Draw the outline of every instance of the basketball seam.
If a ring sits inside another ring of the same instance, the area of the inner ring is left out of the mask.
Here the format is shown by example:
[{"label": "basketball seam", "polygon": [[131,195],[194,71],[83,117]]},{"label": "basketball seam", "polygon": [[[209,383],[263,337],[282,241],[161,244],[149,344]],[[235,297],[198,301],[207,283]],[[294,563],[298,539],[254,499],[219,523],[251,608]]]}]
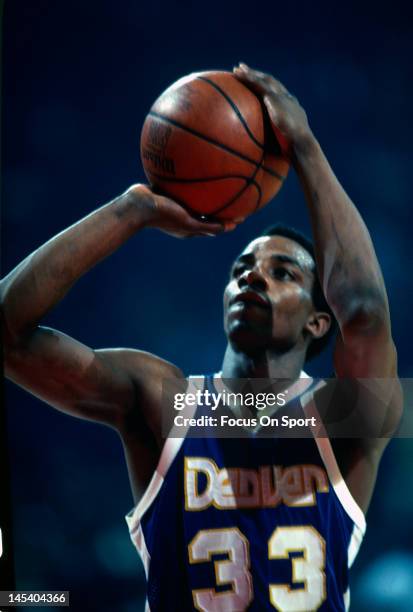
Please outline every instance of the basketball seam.
[{"label": "basketball seam", "polygon": [[[187,183],[185,184],[200,182],[210,182],[219,180],[234,179],[239,179],[245,181],[246,185],[241,188],[228,202],[207,214],[210,216],[222,211],[228,207],[239,197],[240,197],[245,190],[250,185],[254,185],[257,189],[259,197],[258,196],[258,201],[253,212],[254,212],[258,209],[262,195],[262,191],[258,183],[254,179],[256,172],[250,178],[243,175],[227,175],[215,177],[187,179],[179,179],[166,177],[165,176],[150,172],[151,177],[161,179],[166,183]],[[185,205],[192,213],[196,212],[191,209],[189,205],[185,204]],[[183,201],[179,201],[180,205],[183,205]],[[164,193],[168,193],[166,189]],[[171,195],[170,197],[175,197]]]},{"label": "basketball seam", "polygon": [[258,202],[253,212],[248,213],[248,216],[257,210],[262,196],[262,191],[259,185],[256,181],[250,179],[246,179],[246,185],[234,196],[224,205],[215,210],[210,213],[210,217],[211,216],[215,215],[230,207],[245,191],[251,185],[255,186],[258,192]]},{"label": "basketball seam", "polygon": [[[238,117],[241,123],[249,136],[256,145],[263,150],[265,149],[264,145],[259,142],[255,137],[251,131],[247,123],[235,103],[226,92],[222,89],[213,81],[205,77],[198,76],[197,79],[208,83],[219,92],[230,105]],[[261,165],[261,168],[266,172],[277,178],[282,181],[284,181],[286,177],[267,167],[265,165]]]},{"label": "basketball seam", "polygon": [[201,80],[209,84],[219,93],[220,93],[229,104],[237,116],[251,140],[261,149],[264,150],[264,145],[259,142],[251,131],[246,121],[235,103],[226,92],[219,87],[215,82],[207,78],[203,77],[197,77],[198,80]]},{"label": "basketball seam", "polygon": [[256,161],[224,144],[193,129],[188,127],[173,119],[164,116],[154,111],[150,111],[149,115],[157,118],[196,136],[224,150],[229,153],[242,159],[250,163],[255,166],[259,165]]},{"label": "basketball seam", "polygon": [[154,178],[159,178],[166,182],[180,183],[205,182],[222,180],[231,179],[241,179],[246,181],[250,181],[251,179],[250,177],[242,175],[235,175],[233,174],[217,176],[211,176],[204,178],[201,177],[197,178],[184,178],[166,177],[162,175],[148,171]]},{"label": "basketball seam", "polygon": [[286,178],[286,176],[280,174],[274,170],[265,166],[266,165],[261,165],[261,169],[266,172],[270,174],[275,178],[276,178],[282,182],[284,182]]},{"label": "basketball seam", "polygon": [[164,116],[154,111],[150,111],[147,115],[160,119],[160,120],[175,126],[204,140],[224,150],[233,155],[245,160],[255,166],[260,167],[274,177],[283,182],[286,177],[267,167],[258,163],[245,155],[203,134],[184,125],[177,121]]},{"label": "basketball seam", "polygon": [[[245,160],[255,166],[259,166],[260,164],[241,153],[203,134],[184,125],[177,121],[164,116],[154,111],[149,111],[149,116],[155,117],[161,120],[196,136],[224,150],[233,155]],[[266,171],[274,177],[281,181],[284,181],[286,177],[269,168],[264,165],[261,165],[262,170]]]},{"label": "basketball seam", "polygon": [[[152,172],[148,170],[154,177],[163,179],[163,180],[171,182],[192,182],[190,181],[198,182],[203,181],[224,179],[233,177],[236,178],[244,178],[248,180],[248,178],[243,175],[225,175],[213,177],[209,177],[192,179],[170,177]],[[261,169],[264,171],[266,171],[279,180],[284,182],[285,178],[281,175],[277,175],[277,173],[271,169],[264,166],[259,163],[255,165],[258,170]]]},{"label": "basketball seam", "polygon": [[262,197],[262,190],[260,185],[254,180],[259,170],[262,166],[263,160],[264,162],[265,151],[263,150],[262,156],[260,162],[260,163],[255,172],[251,177],[251,182],[253,182],[258,185],[259,195],[255,208],[253,212],[255,213],[258,209],[259,208]]},{"label": "basketball seam", "polygon": [[258,208],[261,200],[262,194],[261,188],[255,180],[254,180],[261,166],[262,162],[264,158],[264,150],[260,161],[255,170],[250,177],[246,180],[246,184],[236,195],[231,197],[229,201],[224,205],[210,214],[214,215],[228,208],[247,190],[249,186],[253,184],[257,188],[258,194],[258,199],[257,203],[253,212],[255,212]]}]

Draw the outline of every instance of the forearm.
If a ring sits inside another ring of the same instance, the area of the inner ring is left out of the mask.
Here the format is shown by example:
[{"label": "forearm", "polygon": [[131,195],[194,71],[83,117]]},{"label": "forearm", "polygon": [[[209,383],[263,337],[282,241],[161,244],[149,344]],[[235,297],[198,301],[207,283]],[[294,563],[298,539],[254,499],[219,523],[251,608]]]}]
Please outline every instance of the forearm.
[{"label": "forearm", "polygon": [[290,145],[284,148],[291,158],[306,196],[313,230],[318,272],[326,298],[341,326],[345,325],[349,319],[369,325],[378,317],[388,322],[388,304],[382,276],[368,231],[358,212],[336,178],[310,128],[306,114],[296,98],[290,94],[282,83],[270,75],[252,69],[241,63],[234,71],[236,77],[261,96],[277,136],[280,132]]},{"label": "forearm", "polygon": [[145,194],[131,198],[128,191],[108,204],[100,208],[53,238],[30,255],[9,274],[1,283],[2,304],[5,327],[5,332],[9,338],[17,338],[38,324],[42,317],[62,299],[73,284],[87,271],[114,251],[145,225],[148,214],[148,202]]},{"label": "forearm", "polygon": [[311,135],[294,147],[294,165],[305,194],[310,216],[314,239],[318,271],[325,295],[340,324],[346,321],[357,310],[373,310],[386,319],[388,315],[387,297],[381,272],[368,230],[358,211],[340,184],[315,138]]}]

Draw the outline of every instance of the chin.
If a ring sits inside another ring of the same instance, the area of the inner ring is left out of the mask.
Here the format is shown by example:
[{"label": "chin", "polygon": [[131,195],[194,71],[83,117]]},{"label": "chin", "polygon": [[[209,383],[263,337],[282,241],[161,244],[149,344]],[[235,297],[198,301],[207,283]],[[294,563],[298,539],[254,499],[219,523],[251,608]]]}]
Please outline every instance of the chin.
[{"label": "chin", "polygon": [[237,321],[232,321],[227,332],[228,340],[236,350],[248,354],[253,354],[267,349],[271,343],[271,334],[262,327],[257,327],[246,321],[236,320]]}]

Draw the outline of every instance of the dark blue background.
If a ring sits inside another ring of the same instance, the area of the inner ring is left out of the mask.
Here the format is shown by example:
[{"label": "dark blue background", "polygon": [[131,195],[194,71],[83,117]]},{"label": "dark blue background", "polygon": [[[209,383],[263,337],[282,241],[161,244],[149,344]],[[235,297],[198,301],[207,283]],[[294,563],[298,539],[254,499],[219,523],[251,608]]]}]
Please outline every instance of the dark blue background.
[{"label": "dark blue background", "polygon": [[[412,286],[411,282],[412,54],[413,22],[406,3],[359,3],[191,2],[90,0],[18,2],[5,2],[3,53],[3,274],[8,271],[42,242],[144,177],[139,160],[139,132],[151,103],[169,84],[188,72],[210,69],[229,69],[240,60],[277,75],[306,107],[313,128],[339,178],[365,218],[375,244],[389,292],[394,333],[402,376],[412,376],[411,334]],[[132,505],[120,442],[112,431],[59,414],[9,383],[5,389],[8,406],[18,587],[26,589],[71,589],[73,610],[132,612],[143,608],[143,576],[129,540],[123,516]],[[309,231],[306,207],[296,179],[292,173],[277,199],[231,234],[216,238],[179,241],[152,230],[146,230],[86,276],[45,321],[94,347],[132,346],[156,353],[194,374],[219,368],[225,343],[221,319],[222,292],[232,258],[264,227],[279,219]],[[385,456],[368,520],[367,537],[353,572],[353,610],[412,610],[413,601],[409,584],[413,583],[412,521],[412,443],[394,440]],[[313,375],[329,375],[332,367],[329,353],[308,368]]]}]

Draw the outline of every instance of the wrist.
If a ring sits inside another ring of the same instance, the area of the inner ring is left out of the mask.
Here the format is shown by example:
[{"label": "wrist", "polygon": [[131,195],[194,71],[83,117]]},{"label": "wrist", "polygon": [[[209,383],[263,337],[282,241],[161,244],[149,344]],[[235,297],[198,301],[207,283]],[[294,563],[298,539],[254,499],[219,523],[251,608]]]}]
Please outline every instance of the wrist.
[{"label": "wrist", "polygon": [[156,206],[153,194],[149,190],[144,184],[137,184],[130,187],[120,196],[119,201],[120,216],[125,215],[131,219],[138,229],[151,226],[155,218],[156,212]]},{"label": "wrist", "polygon": [[292,162],[295,169],[300,168],[305,162],[319,154],[321,150],[319,143],[312,132],[310,131],[304,133],[292,142]]}]

